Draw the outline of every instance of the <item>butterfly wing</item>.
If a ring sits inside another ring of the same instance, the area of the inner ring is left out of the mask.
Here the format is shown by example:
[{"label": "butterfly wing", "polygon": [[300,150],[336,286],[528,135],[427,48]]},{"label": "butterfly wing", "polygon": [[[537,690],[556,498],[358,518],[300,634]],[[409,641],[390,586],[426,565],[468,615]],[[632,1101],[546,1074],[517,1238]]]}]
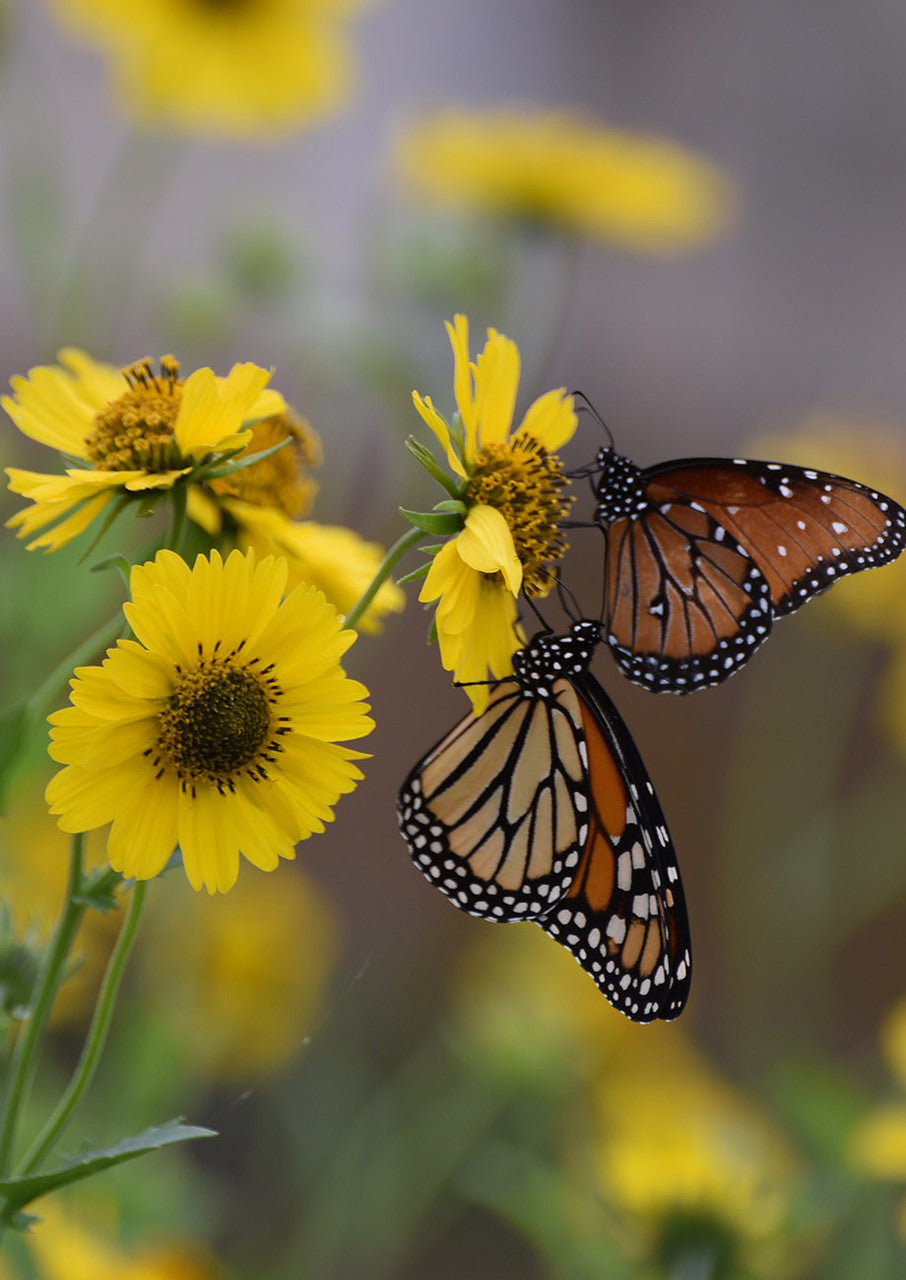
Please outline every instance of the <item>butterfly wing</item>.
[{"label": "butterfly wing", "polygon": [[752,460],[690,459],[662,464],[643,473],[651,502],[674,501],[678,495],[701,506],[754,560],[769,584],[773,615],[778,616],[795,611],[814,596],[830,587],[838,578],[893,561],[906,546],[906,510],[879,491],[834,474],[777,463]]},{"label": "butterfly wing", "polygon": [[572,953],[615,1007],[636,1022],[676,1018],[686,1004],[691,980],[691,941],[684,895],[677,861],[666,823],[643,762],[626,727],[606,693],[588,673],[575,682],[580,701],[590,780],[590,807],[588,837],[583,856],[570,888],[536,922]]},{"label": "butterfly wing", "polygon": [[605,620],[606,637],[616,661],[630,680],[656,691],[686,692],[720,682],[744,663],[771,632],[769,585],[747,550],[700,505],[676,500],[676,495],[665,493],[661,500],[646,502],[631,514],[622,515],[606,528]]},{"label": "butterfly wing", "polygon": [[581,706],[571,682],[561,679],[554,682],[548,697],[527,694],[514,680],[500,683],[491,692],[488,708],[480,718],[470,713],[415,766],[399,792],[398,821],[416,867],[461,909],[489,920],[506,921],[534,918],[565,893],[573,881],[588,834],[588,786]]}]

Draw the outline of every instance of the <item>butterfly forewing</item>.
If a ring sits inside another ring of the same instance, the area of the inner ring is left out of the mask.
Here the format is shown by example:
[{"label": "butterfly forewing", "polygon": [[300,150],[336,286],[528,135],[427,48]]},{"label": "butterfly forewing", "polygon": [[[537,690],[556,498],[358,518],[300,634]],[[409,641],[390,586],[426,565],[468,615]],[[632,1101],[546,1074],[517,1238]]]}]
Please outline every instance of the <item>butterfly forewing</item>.
[{"label": "butterfly forewing", "polygon": [[691,689],[719,682],[740,665],[769,634],[771,621],[768,585],[754,561],[730,534],[701,508],[665,500],[614,522],[607,531],[605,612],[608,642],[619,665],[630,679],[653,689]]},{"label": "butterfly forewing", "polygon": [[478,719],[470,713],[415,767],[400,790],[399,804],[400,825],[416,865],[460,908],[481,917],[504,921],[534,918],[564,893],[572,882],[587,837],[588,792],[581,710],[573,687],[564,679],[556,682],[550,699],[530,697],[514,682],[503,682],[492,691],[487,711]]},{"label": "butterfly forewing", "polygon": [[677,861],[662,812],[635,745],[609,698],[590,675],[581,678],[582,710],[592,784],[588,842],[571,888],[537,923],[573,953],[613,1005],[636,1022],[676,1018],[686,1004],[691,978],[691,945],[685,903]]},{"label": "butterfly forewing", "polygon": [[651,469],[649,489],[678,493],[701,504],[752,556],[769,582],[774,615],[791,613],[841,577],[890,562],[898,556],[906,544],[906,512],[890,498],[855,481],[817,470],[754,460],[689,460],[683,463],[668,463]]}]

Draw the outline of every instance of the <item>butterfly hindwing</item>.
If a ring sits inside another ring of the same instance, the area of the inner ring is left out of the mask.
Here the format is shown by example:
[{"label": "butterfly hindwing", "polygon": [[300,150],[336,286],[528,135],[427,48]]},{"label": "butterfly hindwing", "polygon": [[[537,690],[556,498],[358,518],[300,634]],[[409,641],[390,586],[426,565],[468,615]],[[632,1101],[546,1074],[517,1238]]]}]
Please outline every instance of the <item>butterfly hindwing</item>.
[{"label": "butterfly hindwing", "polygon": [[608,529],[606,552],[606,601],[607,639],[616,660],[631,681],[653,689],[688,690],[718,683],[745,662],[771,631],[770,587],[754,561],[732,535],[700,507],[665,501],[648,507],[630,517],[622,517]]},{"label": "butterfly hindwing", "polygon": [[691,979],[691,944],[686,907],[677,861],[661,808],[635,745],[609,698],[592,676],[581,679],[582,706],[591,781],[591,804],[588,843],[572,886],[537,923],[574,954],[613,1005],[636,1022],[676,1018],[685,1006]]}]

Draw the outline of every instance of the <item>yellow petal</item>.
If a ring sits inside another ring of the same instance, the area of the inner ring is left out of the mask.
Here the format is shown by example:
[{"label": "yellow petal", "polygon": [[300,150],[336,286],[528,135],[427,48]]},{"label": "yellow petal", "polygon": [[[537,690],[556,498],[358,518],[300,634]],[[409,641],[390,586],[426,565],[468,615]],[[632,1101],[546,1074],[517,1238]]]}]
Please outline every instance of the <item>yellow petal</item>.
[{"label": "yellow petal", "polygon": [[459,555],[470,567],[486,574],[501,572],[508,588],[514,596],[518,594],[522,580],[522,566],[516,553],[512,534],[502,514],[490,506],[480,504],[471,508],[466,517],[465,527],[454,541]]},{"label": "yellow petal", "polygon": [[445,451],[450,468],[463,479],[467,478],[467,474],[452,444],[448,427],[434,407],[430,397],[423,397],[416,391],[412,392],[413,403],[423,419],[435,434]]},{"label": "yellow petal", "polygon": [[513,439],[524,435],[532,437],[553,454],[572,438],[577,426],[577,416],[574,409],[573,397],[565,393],[565,388],[559,388],[548,392],[534,401],[527,412]]},{"label": "yellow petal", "polygon": [[472,381],[472,369],[470,363],[468,346],[469,330],[467,316],[456,313],[453,323],[446,322],[446,328],[454,354],[454,392],[465,434],[465,456],[467,463],[473,460],[476,450],[478,420]]},{"label": "yellow petal", "polygon": [[493,329],[489,329],[487,344],[477,360],[475,377],[476,411],[481,446],[506,442],[511,428],[520,373],[520,358],[518,348],[513,341]]}]

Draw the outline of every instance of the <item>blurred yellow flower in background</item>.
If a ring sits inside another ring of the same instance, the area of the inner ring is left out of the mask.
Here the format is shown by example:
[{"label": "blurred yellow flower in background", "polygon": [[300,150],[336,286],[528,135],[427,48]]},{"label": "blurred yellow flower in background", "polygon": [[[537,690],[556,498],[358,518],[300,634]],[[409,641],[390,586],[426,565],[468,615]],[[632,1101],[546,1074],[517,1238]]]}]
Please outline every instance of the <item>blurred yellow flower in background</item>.
[{"label": "blurred yellow flower in background", "polygon": [[[65,898],[68,875],[70,840],[50,817],[40,792],[20,795],[0,819],[0,898],[9,912],[16,937],[45,945],[57,920]],[[89,1015],[99,987],[103,971],[121,923],[120,912],[89,910],[83,916],[73,949],[73,964],[53,1006],[52,1026],[70,1026],[83,1022]],[[99,833],[93,833],[83,843],[82,864],[86,873],[106,863],[105,844]]]},{"label": "blurred yellow flower in background", "polygon": [[72,682],[71,706],[51,715],[51,757],[66,766],[50,782],[45,796],[62,829],[77,832],[111,824],[106,850],[113,869],[142,880],[158,875],[178,845],[190,884],[213,893],[228,891],[237,880],[240,854],[262,870],[275,870],[281,858],[293,859],[297,842],[324,829],[340,796],[352,790],[363,775],[353,763],[364,755],[339,744],[368,734],[374,726],[365,706],[366,687],[347,677],[339,661],[355,639],[319,591],[302,585],[283,598],[287,562],[233,551],[224,563],[216,549],[209,558],[198,556],[192,569],[175,553],[161,550],[152,562],[132,567],[132,601],[123,608],[136,640],[120,640],[99,666],[79,668]]},{"label": "blurred yellow flower in background", "polygon": [[121,370],[96,362],[83,351],[70,348],[59,352],[60,365],[33,368],[27,377],[12,378],[13,397],[3,397],[0,403],[23,434],[82,464],[68,469],[63,476],[6,467],[10,489],[34,503],[6,522],[23,538],[44,529],[27,547],[55,550],[83,532],[116,497],[135,497],[170,488],[197,466],[242,448],[250,438],[243,421],[280,411],[286,406],[278,393],[264,390],[271,373],[253,364],[235,365],[227,377],[218,377],[208,368],[198,369],[186,379],[180,378],[178,362],[171,356],[162,357],[157,375],[148,359]]},{"label": "blurred yellow flower in background", "polygon": [[[69,1208],[65,1210],[54,1200],[40,1202],[38,1208],[39,1220],[28,1234],[30,1252],[37,1268],[36,1280],[225,1280],[225,1272],[208,1253],[194,1243],[176,1239],[126,1249],[108,1236],[87,1228]],[[14,1273],[0,1262],[0,1280],[13,1280]]]},{"label": "blurred yellow flower in background", "polygon": [[512,426],[520,373],[520,356],[515,342],[490,328],[485,346],[474,363],[470,363],[468,319],[462,314],[446,325],[454,355],[454,389],[458,413],[452,432],[429,398],[413,392],[414,405],[443,447],[451,472],[462,484],[460,495],[465,511],[464,527],[435,553],[419,596],[422,602],[438,601],[435,618],[442,664],[465,688],[478,715],[488,703],[487,676],[502,678],[512,673],[512,656],[525,642],[515,614],[520,590],[533,599],[547,595],[556,580],[554,565],[568,548],[559,525],[568,513],[572,499],[563,495],[568,482],[555,452],[571,438],[578,424],[572,398],[561,388],[545,393],[530,405],[517,429]]},{"label": "blurred yellow flower in background", "polygon": [[152,912],[140,961],[140,980],[146,994],[175,1035],[193,1069],[207,1079],[230,1085],[245,1085],[283,1068],[299,1053],[320,1012],[323,995],[338,954],[340,929],[328,899],[297,867],[281,877],[244,877],[230,894],[200,911],[197,899],[186,892],[168,893],[165,909]]},{"label": "blurred yellow flower in background", "polygon": [[53,9],[75,35],[101,47],[110,58],[113,87],[121,107],[143,124],[156,124],[187,132],[249,138],[281,134],[304,127],[340,108],[351,95],[355,76],[347,29],[351,17],[362,7],[364,0],[203,0],[50,0]]},{"label": "blurred yellow flower in background", "polygon": [[[896,1083],[905,1096],[901,1099],[887,1102],[871,1109],[855,1127],[850,1137],[849,1154],[851,1163],[858,1172],[880,1181],[906,1183],[906,998],[900,998],[889,1011],[882,1026],[881,1035],[882,1053]],[[906,1242],[906,1198],[900,1204],[898,1223],[901,1238]]]},{"label": "blurred yellow flower in background", "polygon": [[[289,438],[288,446],[224,479],[189,488],[188,515],[214,538],[223,534],[242,551],[253,550],[260,559],[268,555],[286,556],[289,570],[288,587],[306,583],[321,590],[342,616],[346,614],[368,587],[384,558],[380,545],[363,540],[354,530],[299,519],[310,511],[318,488],[309,469],[320,464],[322,455],[319,437],[308,422],[289,410],[254,422],[245,452],[251,455],[264,451]],[[394,581],[386,581],[357,625],[362,632],[378,632],[384,615],[403,610],[406,596]]]},{"label": "blurred yellow flower in background", "polygon": [[[775,431],[758,434],[750,446],[760,456],[817,468],[848,477],[878,489],[903,505],[906,501],[906,440],[903,428],[819,411],[808,416],[797,429],[784,433]],[[892,659],[876,693],[878,717],[896,750],[906,757],[906,558],[902,558],[881,572],[861,573],[837,582],[829,597],[829,609],[852,629],[889,647]]]},{"label": "blurred yellow flower in background", "polygon": [[697,1273],[734,1280],[741,1276],[780,1280],[797,1272],[795,1235],[789,1231],[791,1202],[799,1182],[798,1163],[782,1131],[750,1099],[720,1078],[677,1029],[658,1026],[652,1036],[625,1038],[600,1075],[596,1090],[598,1167],[603,1198],[638,1231],[643,1255],[670,1275],[684,1274],[697,1258]]},{"label": "blurred yellow flower in background", "polygon": [[560,112],[536,112],[505,107],[475,113],[454,107],[413,124],[398,138],[397,159],[402,178],[416,195],[436,205],[563,228],[638,251],[670,254],[708,241],[726,227],[736,206],[733,185],[710,162],[665,139],[606,127]]}]

